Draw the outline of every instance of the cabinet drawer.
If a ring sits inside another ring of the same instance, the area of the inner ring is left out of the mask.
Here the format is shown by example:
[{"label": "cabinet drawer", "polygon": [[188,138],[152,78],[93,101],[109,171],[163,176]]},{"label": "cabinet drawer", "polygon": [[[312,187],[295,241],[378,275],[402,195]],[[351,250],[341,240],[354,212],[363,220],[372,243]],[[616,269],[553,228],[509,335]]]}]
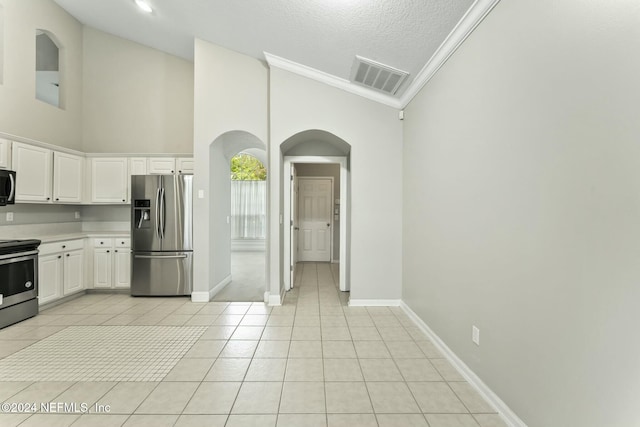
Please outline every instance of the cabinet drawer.
[{"label": "cabinet drawer", "polygon": [[95,248],[104,247],[113,247],[113,239],[111,238],[95,238],[97,239],[93,239],[93,245]]},{"label": "cabinet drawer", "polygon": [[131,246],[131,242],[130,238],[126,237],[128,238],[114,238],[115,243],[115,247],[124,248],[130,248]]},{"label": "cabinet drawer", "polygon": [[85,248],[84,247],[84,242],[81,238],[76,240],[64,241],[56,242],[41,244],[39,250],[41,255],[45,255],[53,253],[63,252],[81,249]]}]

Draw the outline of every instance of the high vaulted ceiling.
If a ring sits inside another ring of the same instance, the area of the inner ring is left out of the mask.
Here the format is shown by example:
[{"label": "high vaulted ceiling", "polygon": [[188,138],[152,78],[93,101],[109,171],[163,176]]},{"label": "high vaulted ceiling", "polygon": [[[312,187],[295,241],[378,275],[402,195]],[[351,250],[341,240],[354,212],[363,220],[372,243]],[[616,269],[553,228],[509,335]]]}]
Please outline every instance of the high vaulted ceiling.
[{"label": "high vaulted ceiling", "polygon": [[474,0],[194,0],[148,0],[154,11],[150,14],[142,13],[133,0],[53,0],[85,25],[188,59],[193,59],[193,39],[199,38],[264,61],[266,52],[286,62],[348,83],[356,54],[410,73],[394,97],[399,99],[472,6]]}]

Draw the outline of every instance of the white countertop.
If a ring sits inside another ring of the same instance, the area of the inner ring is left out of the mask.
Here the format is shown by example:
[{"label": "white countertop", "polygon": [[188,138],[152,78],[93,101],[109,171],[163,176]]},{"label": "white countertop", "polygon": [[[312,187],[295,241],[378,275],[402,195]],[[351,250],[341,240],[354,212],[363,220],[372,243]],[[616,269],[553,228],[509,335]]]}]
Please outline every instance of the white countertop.
[{"label": "white countertop", "polygon": [[42,243],[48,243],[60,241],[69,240],[88,238],[102,238],[125,237],[129,237],[131,232],[125,231],[83,231],[81,232],[60,234],[44,235],[35,235],[32,237],[42,241]]}]

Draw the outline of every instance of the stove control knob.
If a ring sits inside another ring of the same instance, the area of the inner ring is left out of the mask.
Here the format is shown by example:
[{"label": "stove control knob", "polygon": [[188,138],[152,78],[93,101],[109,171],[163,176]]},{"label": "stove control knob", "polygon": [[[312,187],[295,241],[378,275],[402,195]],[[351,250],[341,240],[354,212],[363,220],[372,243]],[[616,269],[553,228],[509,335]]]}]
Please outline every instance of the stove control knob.
[{"label": "stove control knob", "polygon": [[27,281],[25,284],[26,289],[27,288],[31,288],[33,284],[31,281]]}]

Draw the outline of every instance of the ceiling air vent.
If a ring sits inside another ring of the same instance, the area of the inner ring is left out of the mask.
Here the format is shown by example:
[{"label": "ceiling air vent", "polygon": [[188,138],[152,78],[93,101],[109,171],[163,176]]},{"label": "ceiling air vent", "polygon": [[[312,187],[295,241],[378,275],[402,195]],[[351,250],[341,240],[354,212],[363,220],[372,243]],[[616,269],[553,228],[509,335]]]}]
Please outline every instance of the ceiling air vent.
[{"label": "ceiling air vent", "polygon": [[355,82],[363,86],[370,88],[389,94],[394,95],[409,73],[359,56],[356,56],[352,70],[351,81]]}]

